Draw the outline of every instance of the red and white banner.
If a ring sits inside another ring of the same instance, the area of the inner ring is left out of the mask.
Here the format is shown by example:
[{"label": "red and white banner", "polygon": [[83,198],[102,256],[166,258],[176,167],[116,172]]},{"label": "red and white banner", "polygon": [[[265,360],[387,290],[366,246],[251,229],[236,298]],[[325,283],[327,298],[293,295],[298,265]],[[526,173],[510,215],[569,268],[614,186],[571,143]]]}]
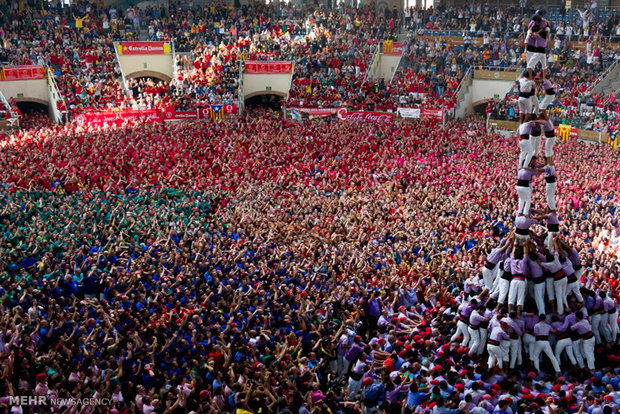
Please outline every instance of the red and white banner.
[{"label": "red and white banner", "polygon": [[377,112],[365,111],[357,111],[349,112],[346,108],[342,108],[337,111],[337,115],[340,120],[347,120],[372,122],[376,123],[389,122],[394,122],[394,114],[392,113]]},{"label": "red and white banner", "polygon": [[244,72],[247,74],[286,74],[291,73],[293,67],[292,62],[288,61],[246,61],[244,64]]},{"label": "red and white banner", "polygon": [[199,117],[198,111],[197,109],[186,111],[177,111],[174,107],[170,107],[162,110],[162,116],[164,120],[197,120]]},{"label": "red and white banner", "polygon": [[427,118],[434,118],[440,121],[443,121],[443,117],[444,115],[442,110],[422,109],[422,117]]},{"label": "red and white banner", "polygon": [[238,109],[237,105],[212,105],[205,107],[199,108],[198,113],[199,119],[208,119],[214,117],[214,112],[218,113],[221,109],[223,115],[238,115]]},{"label": "red and white banner", "polygon": [[77,123],[82,126],[98,126],[111,125],[122,126],[127,121],[149,123],[161,123],[162,119],[159,113],[156,109],[148,109],[146,110],[128,110],[103,112],[85,113],[77,114],[76,119]]},{"label": "red and white banner", "polygon": [[294,119],[300,119],[302,114],[306,114],[312,117],[321,117],[330,116],[335,114],[342,108],[309,108],[292,107],[288,108],[290,115]]},{"label": "red and white banner", "polygon": [[170,44],[166,42],[155,41],[153,42],[122,42],[118,44],[118,53],[125,55],[153,55],[170,54]]},{"label": "red and white banner", "polygon": [[[570,138],[578,138],[579,136],[579,130],[576,128],[571,128],[570,133]],[[554,126],[554,132],[556,136],[561,138],[560,135],[559,126]]]},{"label": "red and white banner", "polygon": [[37,65],[29,65],[27,66],[23,66],[3,67],[0,71],[0,80],[10,81],[21,80],[32,80],[41,79],[45,78],[46,72],[45,67]]},{"label": "red and white banner", "polygon": [[394,55],[399,56],[403,54],[403,43],[392,42],[388,43],[390,41],[384,43],[383,55]]}]

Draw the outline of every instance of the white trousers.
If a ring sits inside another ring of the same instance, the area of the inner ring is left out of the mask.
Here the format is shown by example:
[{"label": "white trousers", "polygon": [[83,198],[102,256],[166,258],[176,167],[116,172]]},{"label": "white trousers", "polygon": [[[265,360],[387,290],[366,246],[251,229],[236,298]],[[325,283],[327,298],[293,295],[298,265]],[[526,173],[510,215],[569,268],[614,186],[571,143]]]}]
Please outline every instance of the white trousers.
[{"label": "white trousers", "polygon": [[519,168],[528,167],[534,154],[534,150],[529,138],[527,139],[520,139],[519,144],[520,151],[519,160]]},{"label": "white trousers", "polygon": [[485,345],[488,337],[488,329],[482,328],[479,329],[480,335],[480,343],[477,350],[477,355],[481,355],[484,351],[484,343]]},{"label": "white trousers", "polygon": [[605,313],[601,315],[601,320],[599,328],[600,336],[601,334],[601,339],[604,339],[607,343],[611,342],[612,336],[610,327],[608,323],[608,315],[609,314]]},{"label": "white trousers", "polygon": [[575,357],[577,361],[577,363],[580,368],[584,368],[585,367],[584,362],[584,356],[582,350],[583,339],[577,339],[573,341],[573,352]]},{"label": "white trousers", "polygon": [[568,296],[572,293],[574,294],[578,302],[583,302],[583,297],[580,291],[580,281],[578,280],[576,281],[571,283],[567,283],[566,290],[566,296]]},{"label": "white trousers", "polygon": [[530,98],[520,97],[518,99],[518,104],[519,112],[523,114],[530,114],[532,111],[532,102]]},{"label": "white trousers", "polygon": [[524,305],[526,284],[525,280],[521,280],[519,279],[513,278],[510,284],[508,301],[509,305],[513,305],[522,306]]},{"label": "white trousers", "polygon": [[522,214],[529,215],[530,211],[531,201],[531,193],[532,195],[531,187],[527,186],[516,186],[516,190],[518,195],[518,214]]},{"label": "white trousers", "polygon": [[[548,231],[547,236],[545,239],[545,245],[549,251],[554,251],[553,246],[553,240],[557,237],[559,233],[557,232],[549,232]],[[551,296],[550,299],[553,299],[554,297],[555,296]]]},{"label": "white trousers", "polygon": [[488,267],[483,267],[481,272],[485,285],[490,292],[493,288],[494,278],[493,271],[487,268]]},{"label": "white trousers", "polygon": [[545,155],[546,157],[550,157],[554,155],[553,149],[555,142],[556,138],[554,137],[546,137],[545,140]]},{"label": "white trousers", "polygon": [[608,314],[607,315],[608,319],[608,323],[610,327],[611,338],[611,342],[615,343],[617,341],[618,331],[619,330],[618,323],[618,312],[617,309],[614,313]]},{"label": "white trousers", "polygon": [[540,103],[540,108],[541,110],[545,110],[552,104],[555,99],[555,95],[551,95],[545,94],[545,95],[541,102]]},{"label": "white trousers", "polygon": [[548,207],[552,210],[557,210],[556,200],[555,195],[557,187],[557,182],[553,182],[551,183],[546,183],[545,189],[546,195],[546,201],[548,205]]},{"label": "white trousers", "polygon": [[497,299],[498,303],[503,304],[505,303],[507,298],[510,286],[510,281],[506,280],[507,279],[500,278],[498,284],[498,294]]},{"label": "white trousers", "polygon": [[478,348],[481,346],[480,329],[473,329],[470,327],[468,327],[468,331],[470,338],[470,345],[469,356],[474,355],[478,353]]},{"label": "white trousers", "polygon": [[595,313],[590,316],[590,318],[592,330],[595,336],[595,340],[599,345],[602,341],[601,340],[601,332],[600,328],[602,319],[605,314],[599,314]]},{"label": "white trousers", "polygon": [[517,339],[510,339],[510,366],[509,364],[510,369],[514,369],[516,364],[522,365],[522,346],[521,339],[519,338]]},{"label": "white trousers", "polygon": [[[527,69],[532,69],[533,71],[536,67],[538,63],[540,63],[543,70],[547,68],[547,63],[546,54],[544,53],[530,52],[526,52],[527,64]],[[529,57],[527,56],[529,53]]]},{"label": "white trousers", "polygon": [[542,138],[541,139],[541,135],[530,135],[530,141],[532,142],[533,152],[533,156],[537,156],[539,152],[540,147]]},{"label": "white trousers", "polygon": [[501,347],[497,345],[487,344],[487,349],[489,356],[487,365],[489,369],[490,369],[497,365],[501,368],[502,367],[503,357]]},{"label": "white trousers", "polygon": [[532,110],[537,116],[540,112],[540,106],[539,101],[536,95],[534,95],[530,97],[532,109]]},{"label": "white trousers", "polygon": [[533,358],[536,371],[540,371],[539,364],[540,366],[540,355],[543,351],[549,358],[553,366],[555,372],[560,372],[560,368],[558,362],[553,353],[549,341],[543,341],[537,340],[535,344],[534,350],[534,354]]},{"label": "white trousers", "polygon": [[562,277],[561,279],[553,281],[554,291],[554,295],[556,300],[557,306],[557,313],[561,315],[564,313],[564,307],[568,305],[566,297],[566,293],[567,279],[566,277]]},{"label": "white trousers", "polygon": [[573,348],[573,342],[571,338],[559,339],[555,346],[555,355],[558,363],[561,363],[561,356],[564,351],[567,355],[572,365],[578,365],[574,355]]},{"label": "white trousers", "polygon": [[523,346],[527,354],[530,361],[533,361],[534,350],[536,341],[534,336],[528,333],[525,333],[523,337]]},{"label": "white trousers", "polygon": [[451,337],[451,342],[454,342],[461,334],[463,337],[463,339],[461,343],[461,346],[466,347],[469,342],[470,338],[468,330],[468,326],[463,321],[459,320],[456,325],[457,327],[455,334]]},{"label": "white trousers", "polygon": [[538,283],[534,284],[534,297],[538,312],[538,315],[542,314],[546,314],[545,309],[545,304],[544,297],[546,286],[546,282],[541,282],[543,283]]},{"label": "white trousers", "polygon": [[583,356],[587,363],[588,369],[592,372],[595,368],[594,348],[595,346],[595,337],[590,338],[581,340],[582,344],[582,350]]}]

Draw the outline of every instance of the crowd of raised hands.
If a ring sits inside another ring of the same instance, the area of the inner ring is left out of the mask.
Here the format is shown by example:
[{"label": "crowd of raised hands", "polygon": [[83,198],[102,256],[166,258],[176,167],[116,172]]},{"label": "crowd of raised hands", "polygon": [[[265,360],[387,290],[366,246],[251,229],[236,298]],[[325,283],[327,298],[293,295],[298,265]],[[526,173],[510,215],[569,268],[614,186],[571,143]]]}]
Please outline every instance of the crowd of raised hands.
[{"label": "crowd of raised hands", "polygon": [[[562,410],[569,406],[600,407],[618,402],[617,347],[612,343],[596,345],[593,370],[567,370],[563,379],[544,374],[553,372],[544,361],[538,373],[526,364],[511,372],[492,368],[468,348],[449,340],[458,328],[459,306],[471,297],[490,294],[479,282],[487,256],[503,237],[510,237],[517,199],[513,182],[518,149],[513,139],[485,131],[482,121],[451,122],[444,128],[430,120],[396,124],[317,121],[299,124],[266,112],[254,112],[236,120],[140,126],[94,132],[70,125],[45,125],[42,117],[28,120],[36,128],[2,136],[0,156],[0,237],[1,332],[2,404],[11,405],[9,395],[111,398],[111,405],[64,408],[60,412],[327,412],[397,411],[404,407],[412,412],[432,412],[433,408],[488,413],[499,407]],[[620,179],[610,147],[570,142],[555,145],[555,158],[564,170],[558,181],[559,239],[577,250],[583,265],[584,289],[618,292],[618,267],[614,253],[599,248],[619,226],[615,215]],[[533,190],[532,202],[543,205],[545,191]]]}]

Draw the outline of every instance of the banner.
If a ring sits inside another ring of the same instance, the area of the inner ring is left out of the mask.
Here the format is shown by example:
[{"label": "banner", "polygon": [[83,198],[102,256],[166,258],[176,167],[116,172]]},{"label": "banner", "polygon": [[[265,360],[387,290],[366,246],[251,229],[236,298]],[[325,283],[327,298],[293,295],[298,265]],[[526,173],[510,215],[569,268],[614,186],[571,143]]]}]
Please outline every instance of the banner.
[{"label": "banner", "polygon": [[422,117],[429,118],[434,118],[440,121],[443,121],[443,111],[441,110],[423,109],[421,113]]},{"label": "banner", "polygon": [[44,79],[46,75],[46,71],[45,67],[37,65],[30,65],[26,66],[22,66],[4,67],[0,70],[0,80],[3,81],[28,80]]},{"label": "banner", "polygon": [[244,64],[244,73],[249,74],[286,74],[291,73],[293,67],[292,62],[288,61],[246,61]]},{"label": "banner", "polygon": [[289,107],[288,111],[292,119],[302,119],[305,114],[309,118],[314,118],[330,116],[336,114],[340,108],[309,108]]},{"label": "banner", "polygon": [[199,119],[220,119],[227,115],[238,115],[238,109],[237,105],[211,105],[205,107],[199,108],[198,113]]},{"label": "banner", "polygon": [[158,41],[153,42],[124,42],[118,43],[117,48],[119,54],[130,55],[153,55],[170,54],[171,52],[170,43]]},{"label": "banner", "polygon": [[618,141],[620,137],[618,137],[619,133],[619,131],[615,130],[610,132],[609,133],[608,144],[610,144],[612,146],[613,150],[616,150],[618,145]]},{"label": "banner", "polygon": [[403,118],[420,118],[421,112],[422,111],[418,108],[398,108],[397,110],[397,114]]},{"label": "banner", "polygon": [[571,125],[561,124],[560,124],[558,128],[558,130],[557,134],[560,139],[564,141],[568,141],[570,138],[572,134],[571,133],[572,128]]},{"label": "banner", "polygon": [[403,43],[399,43],[391,41],[392,40],[386,40],[388,41],[384,41],[383,48],[383,54],[386,55],[398,55],[396,56],[402,55],[403,51]]},{"label": "banner", "polygon": [[178,111],[173,107],[167,107],[162,112],[162,116],[163,120],[197,120],[199,117],[198,111],[197,109],[185,111]]},{"label": "banner", "polygon": [[76,116],[77,123],[81,126],[100,126],[111,125],[122,126],[127,121],[150,123],[162,123],[162,118],[156,109],[148,109],[146,110],[129,110],[102,112],[86,113],[82,113]]},{"label": "banner", "polygon": [[337,111],[337,115],[340,120],[362,121],[379,123],[384,122],[393,122],[394,118],[394,114],[392,113],[375,112],[367,111],[357,111],[349,112],[346,108],[342,108]]}]

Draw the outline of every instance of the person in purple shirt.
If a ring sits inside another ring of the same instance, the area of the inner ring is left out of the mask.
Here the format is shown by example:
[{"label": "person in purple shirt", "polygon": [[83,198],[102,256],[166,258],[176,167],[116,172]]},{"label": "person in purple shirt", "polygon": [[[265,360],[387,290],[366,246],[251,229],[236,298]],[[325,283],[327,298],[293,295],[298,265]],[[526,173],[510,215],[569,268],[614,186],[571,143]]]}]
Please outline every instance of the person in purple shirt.
[{"label": "person in purple shirt", "polygon": [[519,146],[520,150],[519,161],[519,168],[525,167],[529,165],[534,154],[533,146],[530,140],[530,135],[532,128],[536,125],[536,121],[531,120],[532,115],[528,113],[521,112],[520,116],[523,118],[518,128],[517,132],[519,136]]},{"label": "person in purple shirt", "polygon": [[577,322],[571,326],[571,329],[579,335],[579,339],[576,341],[581,349],[582,354],[587,363],[588,369],[593,372],[594,368],[594,354],[595,338],[589,321],[585,318],[581,312],[575,313]]},{"label": "person in purple shirt", "polygon": [[548,250],[554,250],[554,246],[553,242],[557,237],[559,233],[559,220],[557,216],[553,210],[546,216],[547,230],[547,235],[545,239],[545,245]]},{"label": "person in purple shirt", "polygon": [[534,329],[535,325],[539,322],[538,314],[532,312],[530,313],[523,313],[524,325],[523,346],[526,351],[531,362],[533,363],[533,359],[535,343]]},{"label": "person in purple shirt", "polygon": [[525,301],[526,281],[529,277],[528,260],[526,253],[527,245],[522,246],[518,246],[515,244],[512,250],[512,259],[510,262],[510,270],[512,275],[512,279],[510,283],[508,302],[509,312],[514,310],[516,304],[517,313],[520,314],[522,310]]},{"label": "person in purple shirt", "polygon": [[[554,156],[553,150],[556,138],[553,123],[549,119],[547,110],[544,107],[541,114],[544,121],[541,127],[545,135],[545,157],[548,159]],[[547,97],[546,95],[541,104],[541,109]]]},{"label": "person in purple shirt", "polygon": [[499,246],[495,248],[493,248],[486,258],[486,263],[481,272],[486,288],[490,291],[493,287],[495,279],[495,274],[497,267],[498,263],[503,259],[505,250],[508,248],[508,239],[513,235],[511,234],[506,238],[502,239]]},{"label": "person in purple shirt", "polygon": [[528,34],[526,37],[526,52],[527,70],[531,77],[539,62],[541,64],[543,75],[547,68],[546,56],[547,38],[547,34],[549,31],[548,23],[538,15],[534,15],[528,27]]},{"label": "person in purple shirt", "polygon": [[556,336],[557,340],[554,351],[555,356],[559,363],[561,363],[561,356],[564,351],[567,355],[571,363],[575,366],[577,365],[573,350],[573,343],[572,339],[571,334],[568,329],[563,327],[563,321],[562,323],[557,315],[553,315],[552,320],[551,327],[553,332]]},{"label": "person in purple shirt", "polygon": [[501,346],[501,342],[504,341],[509,340],[509,335],[507,332],[509,328],[508,324],[505,322],[500,322],[500,325],[492,329],[487,342],[487,350],[489,354],[487,365],[490,370],[497,365],[502,369],[502,362],[507,359],[507,355],[504,355]]},{"label": "person in purple shirt", "polygon": [[546,217],[545,215],[531,216],[522,215],[518,215],[515,220],[515,236],[520,239],[529,239],[530,237],[529,231],[531,226],[535,224],[538,224],[540,220]]},{"label": "person in purple shirt", "polygon": [[544,91],[545,95],[543,99],[541,100],[540,105],[540,110],[546,111],[548,107],[552,104],[555,99],[555,95],[556,91],[552,83],[549,79],[544,78],[540,84],[540,88]]},{"label": "person in purple shirt", "polygon": [[544,172],[543,168],[535,168],[535,162],[536,158],[533,156],[528,167],[519,169],[517,175],[517,179],[516,190],[519,198],[518,205],[518,214],[530,215],[531,197],[532,192],[531,187],[531,181],[533,177]]},{"label": "person in purple shirt", "polygon": [[529,249],[528,262],[528,272],[531,281],[534,300],[538,310],[538,314],[545,314],[545,304],[544,297],[545,295],[546,279],[541,263],[544,257],[535,250],[535,248]]},{"label": "person in purple shirt", "polygon": [[464,337],[460,345],[464,347],[469,343],[470,339],[469,331],[468,330],[469,318],[473,310],[477,305],[477,300],[472,298],[469,302],[465,302],[461,305],[458,317],[457,325],[457,329],[455,333],[452,337],[450,341],[453,342],[461,335]]},{"label": "person in purple shirt", "polygon": [[503,320],[509,325],[510,329],[509,336],[510,334],[510,369],[514,369],[516,364],[522,365],[522,339],[525,329],[525,325],[524,320],[519,317],[515,311],[511,311],[508,317]]},{"label": "person in purple shirt", "polygon": [[602,298],[599,291],[595,296],[593,305],[591,311],[591,324],[593,332],[595,336],[595,340],[597,344],[602,344],[602,339],[600,329],[601,321],[604,315],[603,303],[604,301],[603,296]]},{"label": "person in purple shirt", "polygon": [[[579,367],[584,369],[584,358],[582,353],[582,349],[579,335],[575,331],[571,330],[571,326],[572,326],[577,322],[577,318],[576,313],[581,313],[582,317],[585,311],[583,308],[575,310],[569,308],[568,311],[569,313],[565,316],[564,321],[562,325],[559,329],[561,331],[565,331],[569,332],[573,343],[573,353]],[[576,306],[580,306],[578,303]]]},{"label": "person in purple shirt", "polygon": [[583,297],[580,290],[581,284],[575,273],[575,271],[572,262],[568,259],[568,255],[567,246],[563,244],[556,240],[556,250],[559,254],[559,259],[563,269],[566,275],[567,284],[565,290],[565,297],[567,297],[572,293],[575,297],[578,302],[584,302]]},{"label": "person in purple shirt", "polygon": [[477,355],[482,353],[483,344],[482,346],[480,331],[481,329],[481,323],[488,320],[488,318],[485,318],[482,313],[485,308],[475,308],[471,313],[469,319],[469,324],[468,329],[470,336],[470,346],[469,355]]},{"label": "person in purple shirt", "polygon": [[[616,316],[615,321],[617,325],[617,312],[614,300],[604,291],[600,291],[599,295],[603,300],[603,309],[604,313],[602,315],[599,329],[602,338],[604,338],[607,343],[613,343],[613,339],[611,323],[614,315]],[[610,314],[612,317],[608,318]]]},{"label": "person in purple shirt", "polygon": [[549,340],[549,335],[552,327],[546,322],[546,315],[539,315],[539,322],[534,327],[534,335],[536,339],[534,350],[533,360],[536,371],[540,371],[540,355],[543,351],[547,355],[551,362],[557,376],[560,376],[560,368],[557,360],[551,348]]},{"label": "person in purple shirt", "polygon": [[557,253],[552,253],[549,251],[545,251],[545,261],[540,264],[546,270],[549,275],[546,287],[548,297],[551,303],[552,311],[556,312],[560,315],[564,313],[564,303],[566,303],[566,298],[565,294],[566,286],[566,276],[561,264]]}]

